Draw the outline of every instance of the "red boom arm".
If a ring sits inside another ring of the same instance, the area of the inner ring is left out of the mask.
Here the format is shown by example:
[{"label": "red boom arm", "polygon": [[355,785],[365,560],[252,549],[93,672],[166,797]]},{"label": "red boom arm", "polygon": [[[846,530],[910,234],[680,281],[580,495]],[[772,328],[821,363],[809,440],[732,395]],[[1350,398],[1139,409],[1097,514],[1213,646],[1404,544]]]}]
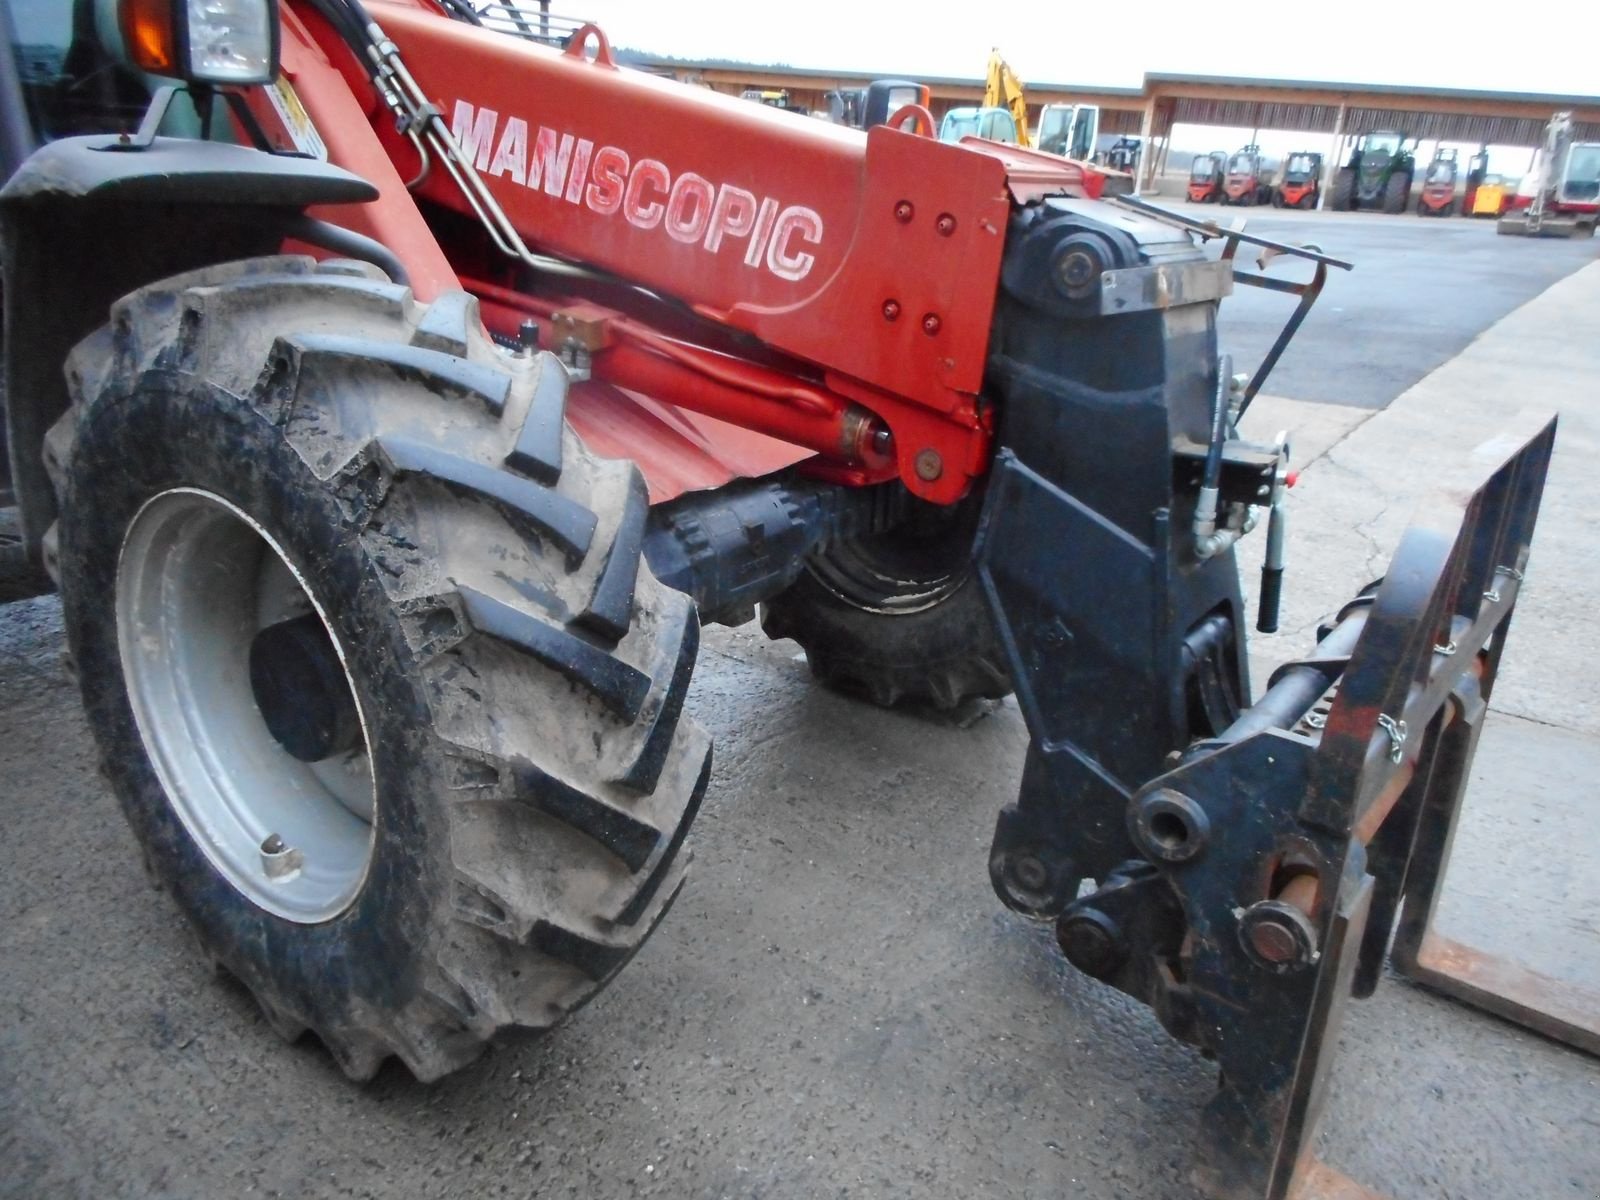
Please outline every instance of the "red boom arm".
[{"label": "red boom arm", "polygon": [[[1077,164],[977,144],[954,146],[882,126],[862,134],[619,67],[596,29],[563,52],[444,18],[424,4],[374,0],[369,7],[517,229],[534,250],[591,265],[677,301],[726,328],[755,336],[777,353],[778,365],[746,363],[653,331],[642,311],[618,312],[593,356],[594,375],[823,454],[836,478],[858,483],[899,476],[914,493],[941,503],[959,499],[986,467],[989,429],[978,405],[1005,233],[1014,196],[1098,191]],[[386,194],[368,213],[339,215],[383,238],[411,266],[419,295],[456,282],[439,280],[437,241],[402,183],[420,164],[350,57],[314,15],[306,18],[323,45],[305,45],[303,26],[286,21],[285,69],[336,160],[371,177]],[[513,281],[502,255],[487,267],[477,249],[464,263],[444,247],[462,286],[480,291],[491,327],[562,309],[545,294],[520,299],[463,276]],[[436,166],[414,192],[420,199],[470,216],[472,210],[450,175]],[[369,124],[351,129],[351,91],[364,102]],[[387,152],[376,164],[374,136]]]}]

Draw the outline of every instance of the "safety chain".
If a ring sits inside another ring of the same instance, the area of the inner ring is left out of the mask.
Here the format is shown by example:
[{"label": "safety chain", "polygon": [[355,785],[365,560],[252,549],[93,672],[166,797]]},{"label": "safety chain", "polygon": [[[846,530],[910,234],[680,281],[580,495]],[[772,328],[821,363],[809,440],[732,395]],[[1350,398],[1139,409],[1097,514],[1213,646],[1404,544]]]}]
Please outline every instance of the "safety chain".
[{"label": "safety chain", "polygon": [[1390,740],[1389,758],[1391,762],[1398,765],[1403,759],[1404,747],[1408,734],[1406,722],[1402,719],[1398,721],[1381,712],[1377,719],[1378,727],[1386,732]]},{"label": "safety chain", "polygon": [[[1508,566],[1498,566],[1495,570],[1496,576],[1502,576],[1520,583],[1524,578],[1524,571]],[[1501,595],[1497,587],[1483,593],[1483,598],[1490,603],[1498,603],[1501,599]]]}]

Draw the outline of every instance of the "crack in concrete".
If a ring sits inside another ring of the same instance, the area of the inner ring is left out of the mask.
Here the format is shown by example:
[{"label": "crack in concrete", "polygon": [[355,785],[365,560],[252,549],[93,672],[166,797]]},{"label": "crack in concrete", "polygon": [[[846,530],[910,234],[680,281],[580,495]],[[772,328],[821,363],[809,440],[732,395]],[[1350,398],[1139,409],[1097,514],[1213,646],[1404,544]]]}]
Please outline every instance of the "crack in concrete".
[{"label": "crack in concrete", "polygon": [[[1358,520],[1349,526],[1351,531],[1366,541],[1367,547],[1364,570],[1367,577],[1363,584],[1381,576],[1387,567],[1389,558],[1375,532],[1378,525],[1390,510],[1392,504],[1385,498],[1376,512],[1369,516]],[[1337,458],[1331,448],[1324,457],[1330,466],[1367,485],[1375,495],[1383,496],[1383,487],[1365,471],[1349,465]]]},{"label": "crack in concrete", "polygon": [[1301,475],[1310,470],[1316,464],[1325,460],[1332,461],[1333,452],[1338,449],[1358,430],[1385,410],[1380,408],[1372,410],[1353,425],[1340,434],[1336,440],[1303,464],[1299,469]]},{"label": "crack in concrete", "polygon": [[1584,737],[1595,737],[1594,732],[1587,728],[1547,719],[1513,707],[1504,707],[1492,702],[1488,711],[1540,726]]},{"label": "crack in concrete", "polygon": [[1389,505],[1385,504],[1376,515],[1367,520],[1352,526],[1352,531],[1365,539],[1368,545],[1365,567],[1365,573],[1371,581],[1386,573],[1389,556],[1385,554],[1381,544],[1373,531],[1377,524],[1389,512]]}]

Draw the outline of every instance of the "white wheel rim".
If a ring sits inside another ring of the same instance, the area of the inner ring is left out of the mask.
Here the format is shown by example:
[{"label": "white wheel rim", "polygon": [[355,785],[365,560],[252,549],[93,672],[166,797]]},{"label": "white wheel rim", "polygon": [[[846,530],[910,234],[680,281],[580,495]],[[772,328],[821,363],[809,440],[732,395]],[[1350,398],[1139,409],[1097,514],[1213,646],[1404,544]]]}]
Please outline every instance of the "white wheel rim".
[{"label": "white wheel rim", "polygon": [[[342,646],[323,609],[279,543],[249,515],[215,493],[178,487],[149,499],[131,522],[122,546],[116,582],[116,611],[120,658],[131,706],[148,756],[175,812],[210,863],[253,904],[286,920],[307,924],[329,920],[349,906],[365,881],[374,843],[376,803],[370,764],[368,727]],[[248,650],[256,633],[272,623],[314,611],[329,634],[360,717],[360,747],[313,764],[298,761],[274,740],[256,704],[250,681]]]}]

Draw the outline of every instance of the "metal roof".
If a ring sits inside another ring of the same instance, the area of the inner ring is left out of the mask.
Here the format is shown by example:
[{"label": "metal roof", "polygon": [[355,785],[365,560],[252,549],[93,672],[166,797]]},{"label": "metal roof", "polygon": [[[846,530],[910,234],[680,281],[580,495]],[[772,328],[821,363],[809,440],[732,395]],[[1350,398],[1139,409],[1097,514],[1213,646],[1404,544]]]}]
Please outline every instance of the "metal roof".
[{"label": "metal roof", "polygon": [[[1537,147],[1543,141],[1547,120],[1545,116],[1490,115],[1419,109],[1400,109],[1349,104],[1342,129],[1347,135],[1373,130],[1396,130],[1415,137],[1450,142]],[[1179,96],[1174,102],[1173,123],[1298,131],[1332,134],[1337,124],[1338,106]],[[1600,140],[1600,122],[1576,121],[1574,134],[1581,140]]]},{"label": "metal roof", "polygon": [[[1039,90],[1121,96],[1141,100],[1155,91],[1169,91],[1182,86],[1268,89],[1290,91],[1335,93],[1355,99],[1364,96],[1397,96],[1524,105],[1537,105],[1557,109],[1600,109],[1600,96],[1583,96],[1410,85],[1153,72],[1146,72],[1140,87],[1028,80],[1025,86]],[[632,65],[665,67],[670,69],[744,71],[803,78],[831,78],[867,81],[889,78],[913,79],[933,87],[983,87],[984,79],[976,76],[934,76],[915,72],[843,70],[721,59],[678,59],[622,48],[617,56]]]},{"label": "metal roof", "polygon": [[[868,82],[878,79],[901,79],[914,80],[932,87],[984,88],[985,81],[982,77],[942,76],[900,71],[870,71],[804,67],[723,59],[686,59],[655,55],[628,48],[620,48],[615,51],[616,57],[627,65],[646,68],[657,67],[686,71],[713,70],[779,75],[802,79],[836,79]],[[1082,92],[1142,99],[1145,94],[1144,88],[1120,86],[1054,83],[1043,81],[1027,81],[1027,87],[1050,91]]]},{"label": "metal roof", "polygon": [[1544,93],[1511,92],[1482,89],[1464,89],[1405,84],[1399,85],[1324,81],[1146,72],[1143,92],[1149,91],[1151,84],[1208,86],[1334,92],[1354,97],[1365,94],[1429,97],[1447,100],[1497,103],[1538,104],[1553,109],[1600,108],[1600,96],[1579,96]]},{"label": "metal roof", "polygon": [[[1032,81],[1026,84],[1034,105],[1061,97],[1093,96],[1102,102],[1104,132],[1138,132],[1147,100],[1159,97],[1154,133],[1163,137],[1174,123],[1333,133],[1341,103],[1347,108],[1343,128],[1346,133],[1392,128],[1422,138],[1465,143],[1532,146],[1542,143],[1548,114],[1565,109],[1580,110],[1574,131],[1580,140],[1600,140],[1600,97],[1400,85],[1146,72],[1141,88]],[[978,90],[984,86],[981,78],[908,73],[845,71],[718,59],[675,59],[622,49],[617,56],[632,66],[680,73],[707,72],[783,78],[797,88],[864,84],[874,79],[907,78],[927,84],[936,94],[942,89]],[[1243,93],[1255,95],[1184,95],[1185,89]],[[1283,99],[1262,99],[1262,92],[1283,93]],[[1109,98],[1126,99],[1128,104],[1106,103]],[[1454,111],[1469,104],[1475,111]]]}]

